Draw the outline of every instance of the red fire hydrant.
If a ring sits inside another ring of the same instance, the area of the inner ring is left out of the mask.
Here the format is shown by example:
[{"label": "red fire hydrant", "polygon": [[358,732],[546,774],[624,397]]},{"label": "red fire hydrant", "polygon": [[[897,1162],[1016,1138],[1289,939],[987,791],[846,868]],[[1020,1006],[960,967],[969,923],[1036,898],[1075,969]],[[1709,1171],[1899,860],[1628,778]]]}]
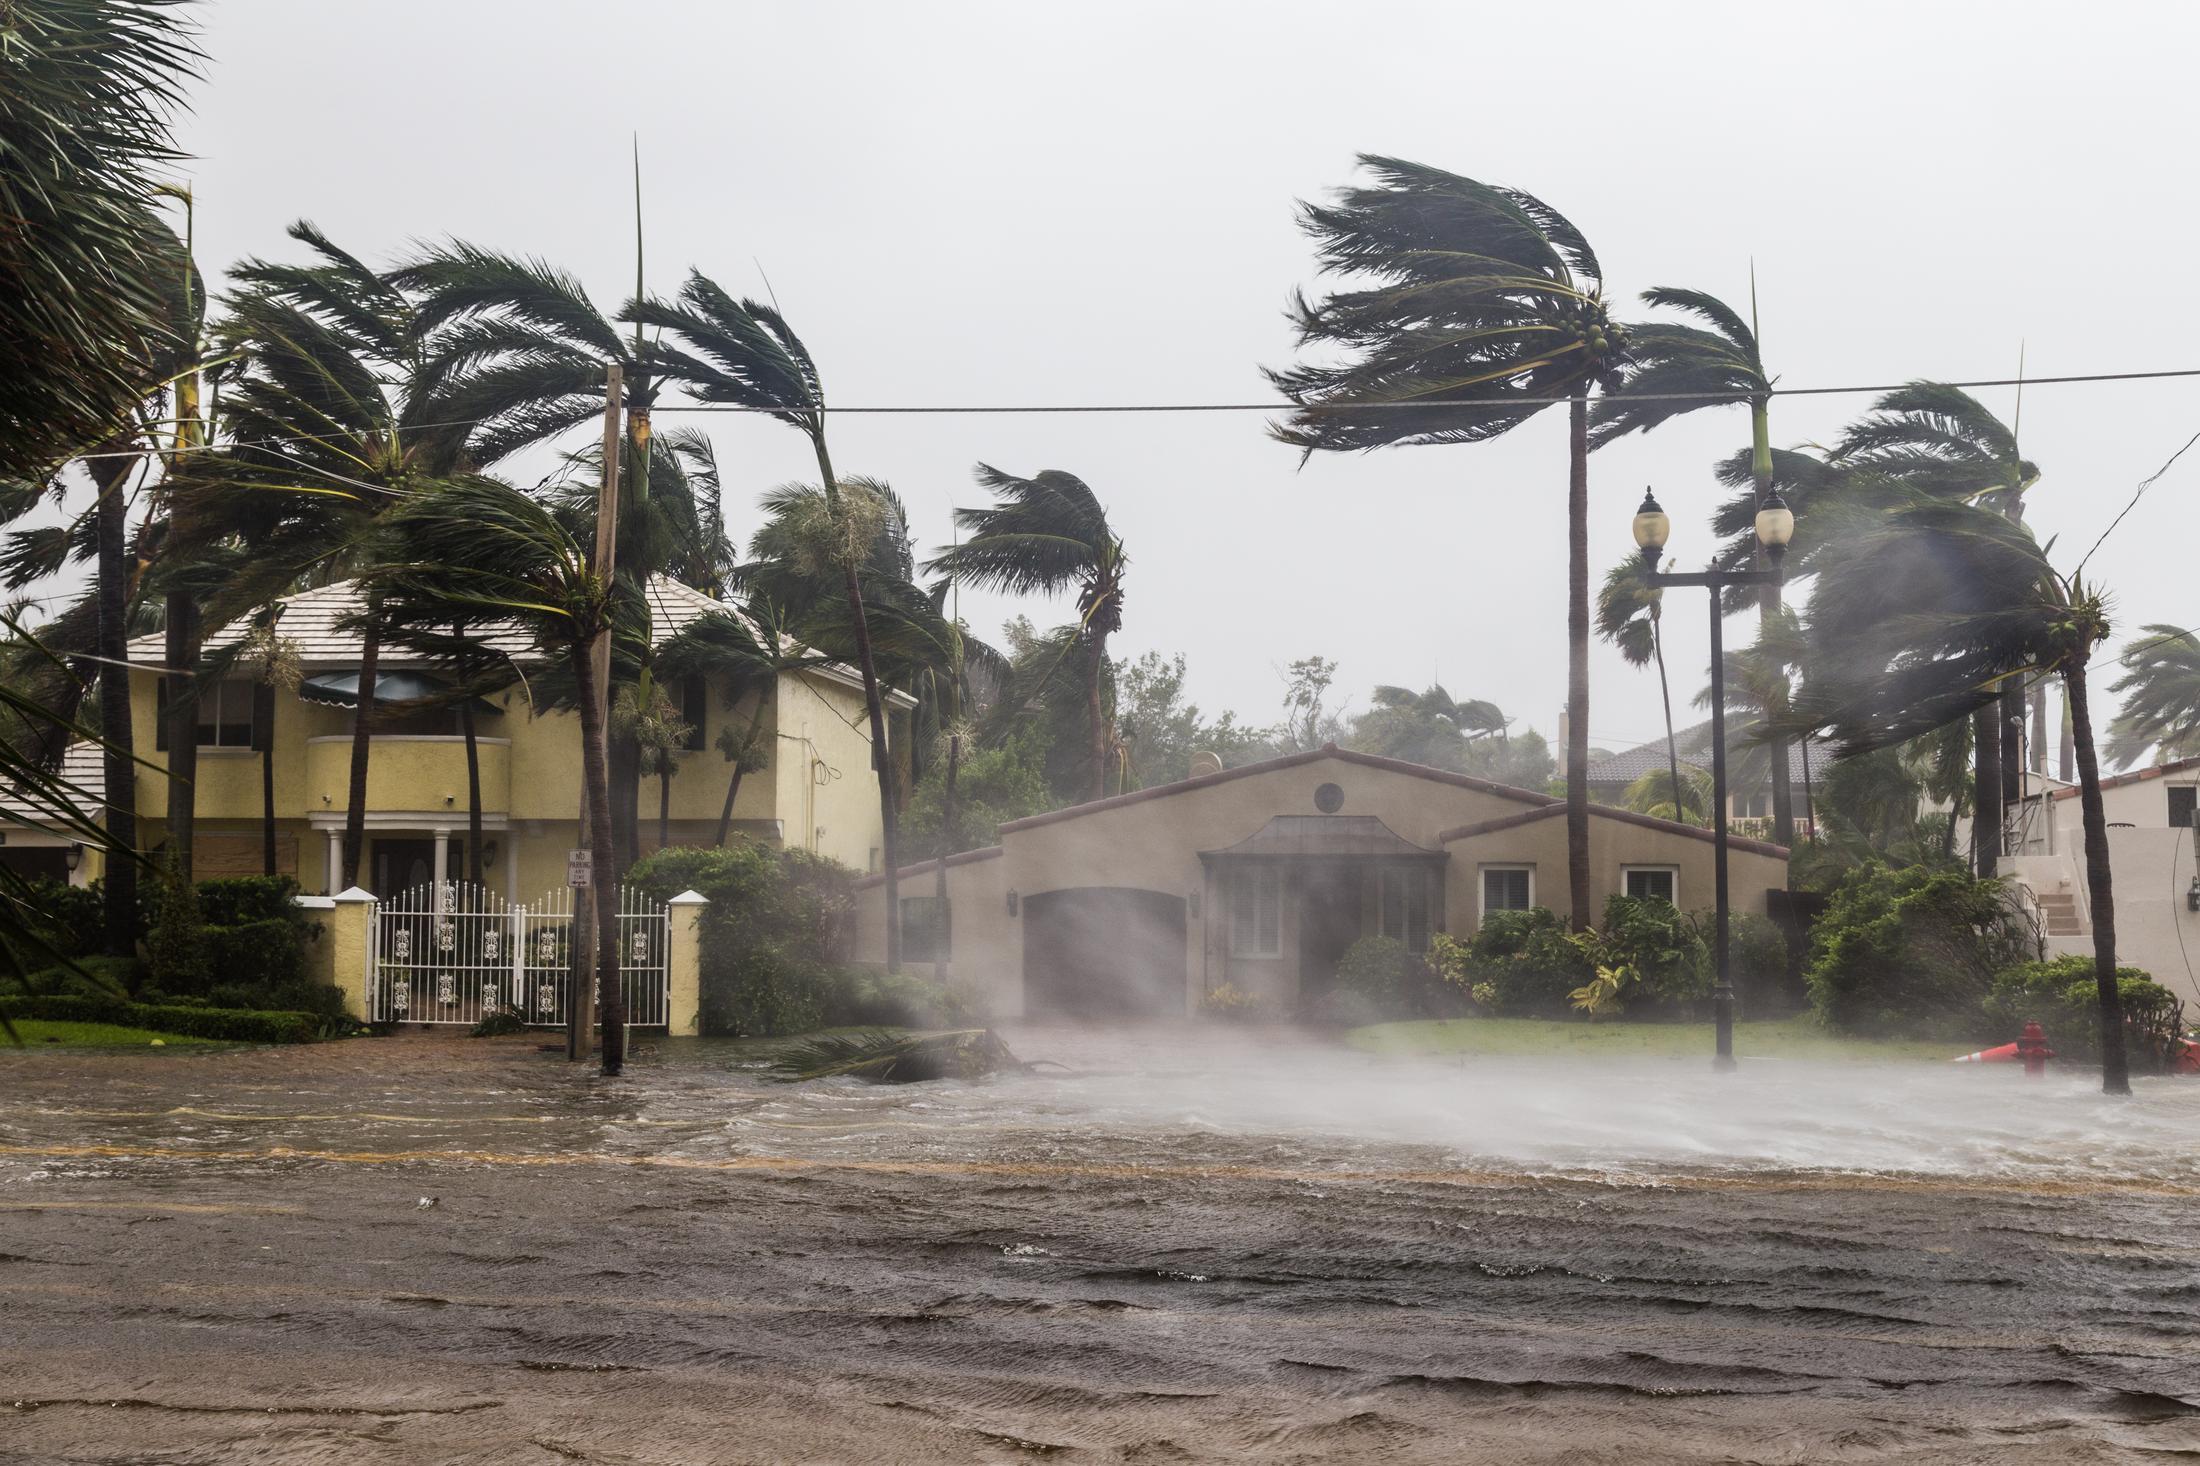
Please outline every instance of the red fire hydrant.
[{"label": "red fire hydrant", "polygon": [[2055,1054],[2048,1044],[2041,1024],[2036,1019],[2027,1022],[2016,1044],[2018,1054],[2028,1078],[2038,1078],[2044,1075],[2046,1063]]}]

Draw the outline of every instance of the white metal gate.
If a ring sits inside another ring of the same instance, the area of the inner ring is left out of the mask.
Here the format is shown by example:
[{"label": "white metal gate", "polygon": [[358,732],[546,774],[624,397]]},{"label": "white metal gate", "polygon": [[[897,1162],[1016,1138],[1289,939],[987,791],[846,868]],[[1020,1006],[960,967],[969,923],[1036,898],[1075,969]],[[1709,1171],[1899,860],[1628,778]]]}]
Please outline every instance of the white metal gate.
[{"label": "white metal gate", "polygon": [[[532,904],[517,907],[483,887],[459,880],[416,886],[377,904],[370,928],[367,998],[370,1021],[472,1026],[494,1012],[513,1009],[530,1025],[560,1027],[565,1023],[574,927],[572,889],[557,887]],[[618,948],[628,1026],[664,1026],[669,1012],[668,908],[629,886],[618,891]]]}]

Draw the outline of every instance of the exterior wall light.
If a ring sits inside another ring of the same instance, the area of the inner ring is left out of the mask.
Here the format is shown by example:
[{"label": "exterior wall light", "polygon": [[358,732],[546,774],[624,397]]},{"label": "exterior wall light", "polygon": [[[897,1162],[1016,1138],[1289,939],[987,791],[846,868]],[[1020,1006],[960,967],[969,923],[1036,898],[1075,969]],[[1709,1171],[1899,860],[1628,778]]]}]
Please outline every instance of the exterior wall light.
[{"label": "exterior wall light", "polygon": [[71,842],[66,848],[64,854],[65,868],[71,872],[76,871],[81,865],[85,852],[85,845],[81,842]]}]

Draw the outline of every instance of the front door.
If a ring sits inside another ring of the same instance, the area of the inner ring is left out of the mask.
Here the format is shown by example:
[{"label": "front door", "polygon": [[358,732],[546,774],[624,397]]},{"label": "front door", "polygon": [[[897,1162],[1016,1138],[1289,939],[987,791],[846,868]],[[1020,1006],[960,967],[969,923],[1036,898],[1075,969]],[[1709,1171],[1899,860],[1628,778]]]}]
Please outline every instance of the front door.
[{"label": "front door", "polygon": [[[386,900],[416,887],[424,887],[433,883],[435,864],[434,839],[426,838],[377,836],[373,841],[374,894]],[[460,871],[464,870],[459,839],[452,837],[446,870]]]},{"label": "front door", "polygon": [[1362,872],[1356,867],[1308,866],[1298,874],[1300,987],[1301,1006],[1333,987],[1340,960],[1362,934]]}]

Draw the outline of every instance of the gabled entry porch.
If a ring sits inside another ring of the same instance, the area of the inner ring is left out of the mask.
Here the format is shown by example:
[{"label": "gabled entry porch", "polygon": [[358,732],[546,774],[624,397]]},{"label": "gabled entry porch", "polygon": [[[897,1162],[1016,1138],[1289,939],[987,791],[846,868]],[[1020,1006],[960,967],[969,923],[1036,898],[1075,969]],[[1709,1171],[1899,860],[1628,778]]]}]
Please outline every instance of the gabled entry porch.
[{"label": "gabled entry porch", "polygon": [[1431,932],[1442,929],[1445,852],[1419,846],[1394,832],[1379,817],[1360,815],[1278,815],[1249,837],[1225,848],[1199,852],[1204,871],[1204,898],[1216,917],[1206,923],[1205,992],[1229,984],[1283,1012],[1299,1012],[1333,986],[1340,962],[1355,942],[1369,936],[1389,936],[1416,952],[1426,950]]}]

